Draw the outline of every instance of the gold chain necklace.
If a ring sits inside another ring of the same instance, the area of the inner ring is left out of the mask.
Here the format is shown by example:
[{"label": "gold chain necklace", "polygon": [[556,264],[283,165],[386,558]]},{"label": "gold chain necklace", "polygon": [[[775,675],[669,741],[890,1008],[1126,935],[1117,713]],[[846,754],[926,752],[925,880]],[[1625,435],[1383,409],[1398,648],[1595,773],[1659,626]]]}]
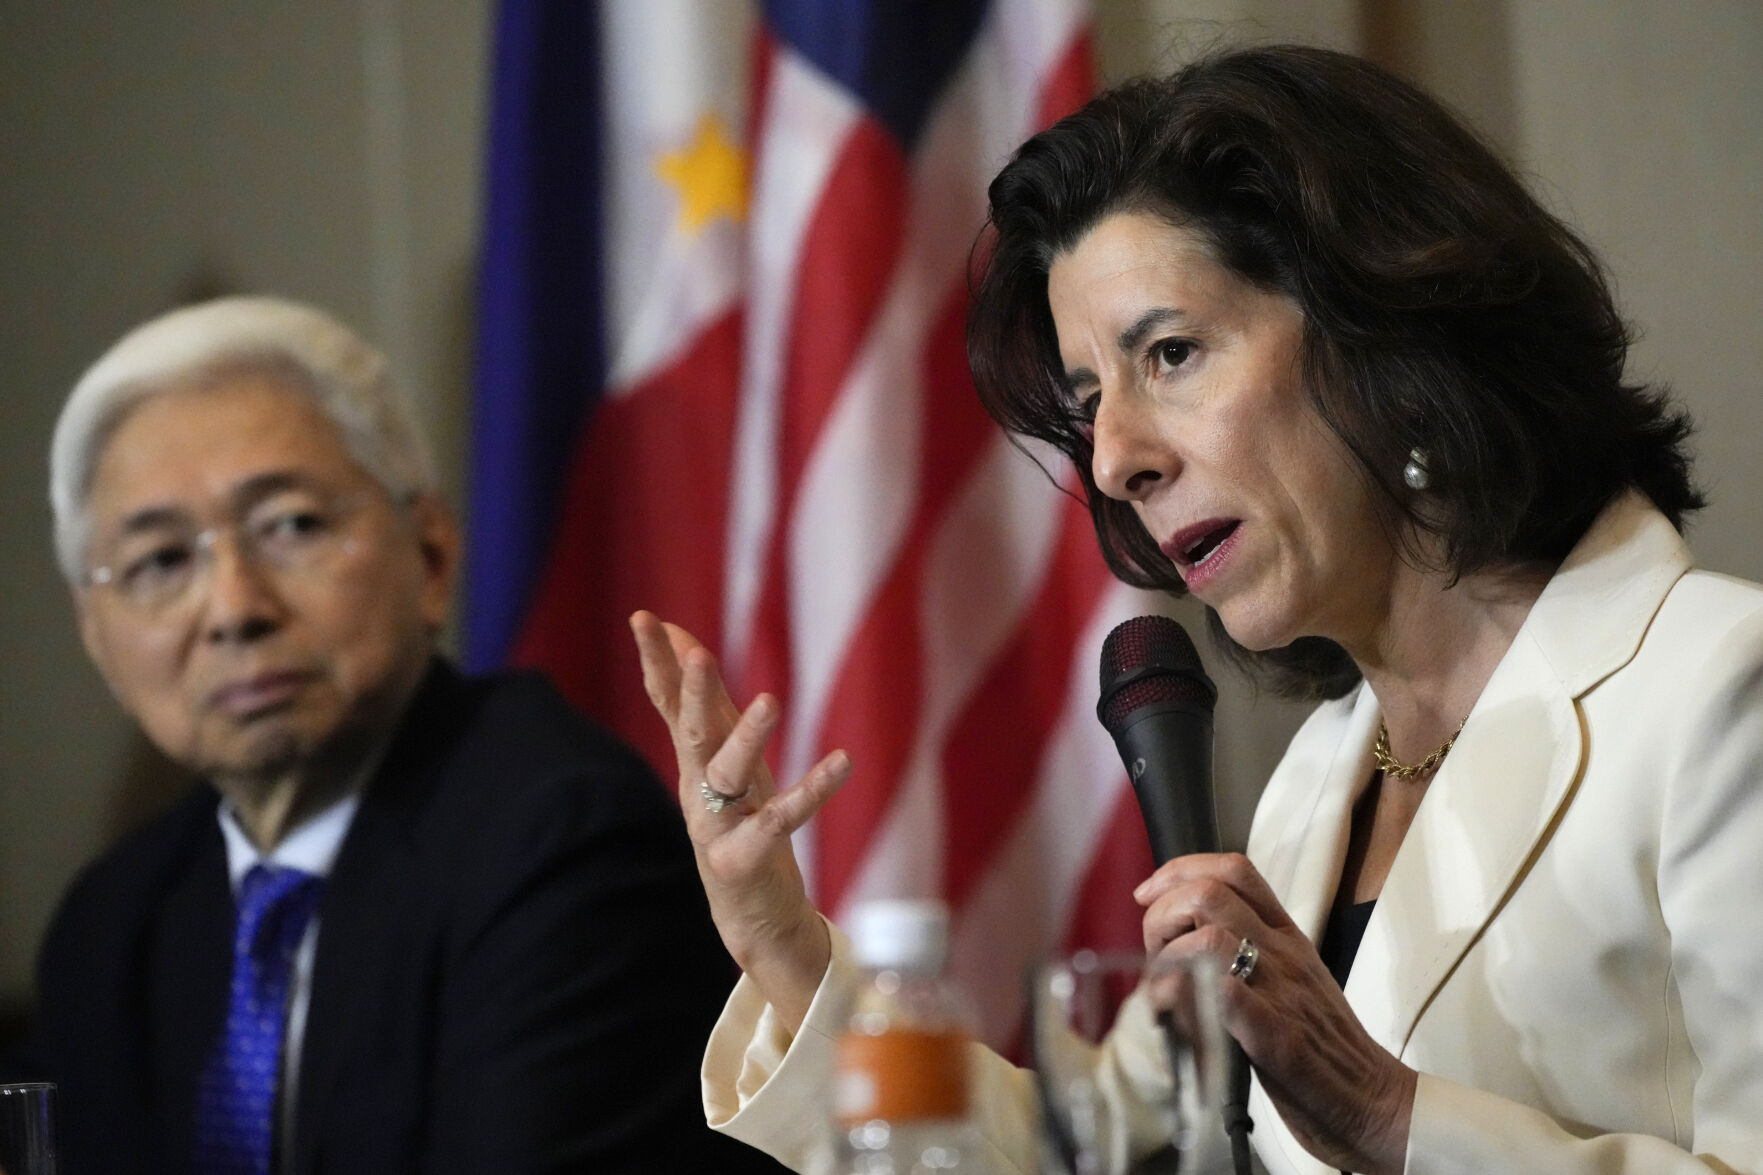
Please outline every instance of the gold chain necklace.
[{"label": "gold chain necklace", "polygon": [[1411,765],[1404,765],[1393,757],[1386,724],[1380,721],[1379,732],[1373,748],[1373,755],[1378,768],[1386,774],[1404,780],[1409,780],[1429,773],[1436,769],[1452,748],[1465,723],[1466,717],[1454,732],[1437,748],[1419,762]]}]

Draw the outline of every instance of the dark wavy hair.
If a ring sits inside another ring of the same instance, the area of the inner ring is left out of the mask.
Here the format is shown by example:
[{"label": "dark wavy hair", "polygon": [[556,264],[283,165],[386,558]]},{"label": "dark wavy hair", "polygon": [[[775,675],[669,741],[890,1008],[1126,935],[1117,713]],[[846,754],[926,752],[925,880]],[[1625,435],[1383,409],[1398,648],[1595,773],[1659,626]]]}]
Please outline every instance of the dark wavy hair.
[{"label": "dark wavy hair", "polygon": [[[975,298],[967,333],[970,364],[985,409],[1010,432],[1052,443],[1076,464],[1104,557],[1123,582],[1183,594],[1184,584],[1127,504],[1101,494],[1092,478],[1089,432],[1066,387],[1046,290],[1049,265],[1109,213],[1147,211],[1196,233],[1228,269],[1254,285],[1290,297],[1303,312],[1302,383],[1320,415],[1362,467],[1385,525],[1411,560],[1419,558],[1414,536],[1435,536],[1449,574],[1507,567],[1553,568],[1624,487],[1640,487],[1681,531],[1685,514],[1701,506],[1685,445],[1691,425],[1662,389],[1623,381],[1630,338],[1598,259],[1573,231],[1543,208],[1490,149],[1434,99],[1367,61],[1311,46],[1269,46],[1212,54],[1165,78],[1135,81],[1110,91],[1024,144],[991,184],[989,230],[978,249]],[[1320,637],[1304,637],[1283,649],[1254,654],[1227,642],[1263,684],[1288,697],[1340,697],[1360,676],[1342,648]],[[1400,475],[1413,448],[1425,451],[1432,485],[1418,494]]]}]

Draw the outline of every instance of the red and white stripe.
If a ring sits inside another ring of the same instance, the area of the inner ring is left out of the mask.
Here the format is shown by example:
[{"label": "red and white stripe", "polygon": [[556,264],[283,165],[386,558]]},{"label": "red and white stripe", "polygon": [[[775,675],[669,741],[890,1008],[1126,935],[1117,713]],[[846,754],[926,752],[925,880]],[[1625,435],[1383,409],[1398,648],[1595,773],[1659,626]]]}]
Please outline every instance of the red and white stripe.
[{"label": "red and white stripe", "polygon": [[[987,1039],[1007,1043],[1020,1023],[1020,974],[1030,956],[1066,943],[1136,944],[1138,919],[1127,892],[1150,864],[1117,757],[1094,717],[1096,650],[1110,625],[1151,605],[1106,576],[1084,511],[983,416],[966,371],[963,337],[970,252],[984,217],[986,184],[1025,136],[1082,101],[1090,87],[1087,14],[1074,0],[1000,0],[909,157],[852,96],[760,28],[750,69],[751,209],[738,241],[671,240],[655,218],[654,184],[617,189],[648,206],[625,213],[660,254],[625,243],[623,278],[641,291],[621,294],[617,374],[628,399],[641,400],[664,372],[666,412],[684,410],[696,363],[739,364],[738,373],[696,371],[704,385],[729,388],[737,399],[711,412],[729,420],[726,485],[695,500],[724,503],[721,542],[698,545],[721,562],[693,573],[721,586],[712,636],[740,693],[774,690],[786,703],[774,766],[787,782],[834,746],[851,751],[856,775],[796,842],[817,903],[836,920],[857,899],[886,895],[946,897],[956,912],[955,969],[983,1011]],[[674,134],[692,120],[679,97],[624,108],[670,110]],[[693,71],[634,69],[619,84],[643,87]],[[632,138],[631,158],[671,147],[652,129]],[[739,346],[708,340],[738,323]]]}]

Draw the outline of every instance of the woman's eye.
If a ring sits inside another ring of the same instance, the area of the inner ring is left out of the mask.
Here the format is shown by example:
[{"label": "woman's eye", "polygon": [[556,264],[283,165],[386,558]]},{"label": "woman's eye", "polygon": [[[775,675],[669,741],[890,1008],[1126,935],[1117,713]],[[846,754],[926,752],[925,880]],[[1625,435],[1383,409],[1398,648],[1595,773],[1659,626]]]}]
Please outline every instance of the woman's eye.
[{"label": "woman's eye", "polygon": [[1192,357],[1195,349],[1194,344],[1186,340],[1172,339],[1156,343],[1153,350],[1153,360],[1159,370],[1170,370],[1180,367]]}]

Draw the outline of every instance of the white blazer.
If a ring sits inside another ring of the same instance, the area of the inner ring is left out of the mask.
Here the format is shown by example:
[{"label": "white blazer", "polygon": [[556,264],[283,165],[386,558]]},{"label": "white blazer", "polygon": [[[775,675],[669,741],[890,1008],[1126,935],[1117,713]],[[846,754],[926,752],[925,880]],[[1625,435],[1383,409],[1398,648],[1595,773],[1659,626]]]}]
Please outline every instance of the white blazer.
[{"label": "white blazer", "polygon": [[[1667,520],[1637,492],[1610,505],[1549,582],[1496,670],[1428,791],[1388,876],[1345,991],[1370,1034],[1420,1073],[1407,1156],[1408,1175],[1609,1175],[1729,1172],[1763,1175],[1763,587],[1690,568],[1690,554]],[[1319,708],[1298,732],[1260,799],[1248,851],[1299,926],[1320,935],[1343,867],[1353,803],[1369,779],[1380,709],[1367,688]],[[743,980],[708,1045],[703,1087],[709,1121],[805,1172],[833,1169],[818,1106],[829,1074],[835,991],[850,965],[843,941],[801,1032],[791,1039]],[[981,1170],[1038,1171],[1031,1087],[1022,1073],[990,1053],[976,1059]],[[1165,1088],[1154,1030],[1139,1015],[1097,1059],[1118,1094],[1123,1153],[1146,1145],[1136,1108]],[[1251,1096],[1255,1146],[1270,1175],[1323,1175],[1330,1170],[1300,1148],[1257,1085]]]}]

